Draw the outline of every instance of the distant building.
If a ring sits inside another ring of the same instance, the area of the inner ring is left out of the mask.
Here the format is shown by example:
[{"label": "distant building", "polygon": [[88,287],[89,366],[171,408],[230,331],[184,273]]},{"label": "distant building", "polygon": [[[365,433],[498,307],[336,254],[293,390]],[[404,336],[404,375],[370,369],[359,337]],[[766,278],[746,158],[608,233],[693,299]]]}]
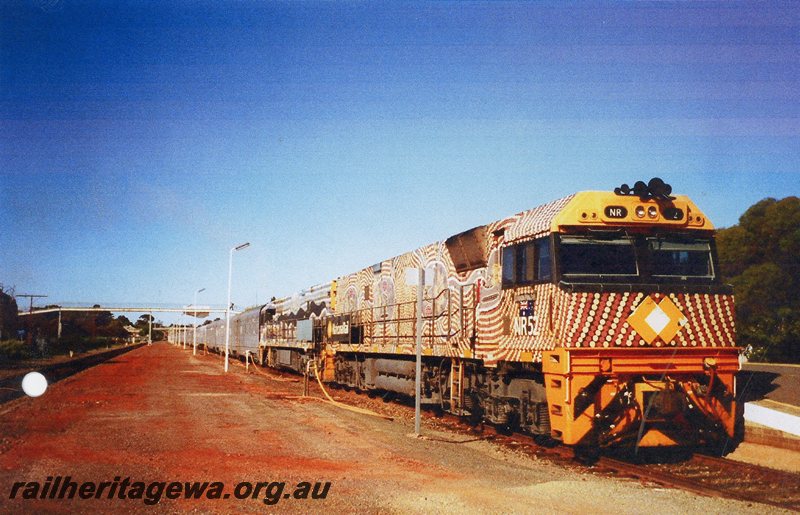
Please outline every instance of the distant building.
[{"label": "distant building", "polygon": [[139,329],[131,325],[126,325],[124,328],[128,334],[128,339],[131,343],[135,343],[141,338],[139,334]]},{"label": "distant building", "polygon": [[1,284],[0,287],[0,340],[14,338],[17,332],[19,324],[18,321],[18,307],[16,301],[12,295],[6,294]]}]

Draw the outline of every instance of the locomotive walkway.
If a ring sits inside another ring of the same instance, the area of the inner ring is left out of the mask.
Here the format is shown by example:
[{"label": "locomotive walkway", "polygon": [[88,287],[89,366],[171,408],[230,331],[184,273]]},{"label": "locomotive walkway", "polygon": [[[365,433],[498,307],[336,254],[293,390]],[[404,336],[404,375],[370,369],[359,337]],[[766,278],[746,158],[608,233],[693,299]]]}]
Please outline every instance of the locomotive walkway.
[{"label": "locomotive walkway", "polygon": [[[197,354],[163,343],[136,349],[50,386],[41,398],[22,398],[0,405],[0,493],[9,512],[152,511],[148,499],[167,511],[262,512],[356,511],[411,512],[635,512],[648,505],[658,505],[660,511],[672,513],[695,511],[761,513],[764,508],[733,501],[700,497],[686,492],[645,487],[636,482],[599,477],[581,468],[563,468],[525,456],[486,440],[423,427],[424,439],[409,438],[412,422],[401,418],[392,421],[356,414],[316,400],[302,399],[302,384],[296,378],[250,373],[235,365],[224,375],[219,356]],[[220,498],[185,499],[184,482],[219,482],[223,487]],[[331,482],[325,499],[303,498],[301,483]],[[80,484],[82,494],[59,501],[54,482]],[[137,481],[149,490],[135,497]],[[259,495],[238,499],[249,487]],[[281,482],[286,484],[281,496],[274,495]],[[280,504],[265,506],[265,498]]]}]

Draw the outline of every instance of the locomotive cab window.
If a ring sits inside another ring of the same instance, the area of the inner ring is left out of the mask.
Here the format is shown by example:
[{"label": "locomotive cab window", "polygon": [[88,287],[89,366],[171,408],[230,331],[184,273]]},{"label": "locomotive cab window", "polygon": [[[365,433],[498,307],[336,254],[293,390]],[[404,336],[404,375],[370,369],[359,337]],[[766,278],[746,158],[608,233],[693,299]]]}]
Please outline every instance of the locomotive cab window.
[{"label": "locomotive cab window", "polygon": [[637,276],[638,272],[636,250],[632,239],[625,237],[607,237],[601,238],[589,236],[563,236],[560,243],[561,275],[579,277],[583,276],[614,277]]},{"label": "locomotive cab window", "polygon": [[656,277],[691,277],[712,278],[714,274],[711,257],[711,249],[709,241],[705,240],[693,241],[668,240],[660,238],[648,238],[648,247],[651,257],[652,275]]},{"label": "locomotive cab window", "polygon": [[552,276],[551,254],[550,249],[550,238],[543,238],[536,241],[537,253],[537,280],[545,282],[551,280]]},{"label": "locomotive cab window", "polygon": [[551,280],[551,269],[549,238],[544,238],[506,247],[502,251],[502,288],[511,288],[533,284],[537,282],[547,281]]},{"label": "locomotive cab window", "polygon": [[667,233],[655,236],[631,235],[618,233],[561,236],[558,246],[558,264],[561,277],[567,282],[599,282],[664,283],[687,282],[696,284],[717,282],[712,241],[707,238],[692,238],[685,235]]}]

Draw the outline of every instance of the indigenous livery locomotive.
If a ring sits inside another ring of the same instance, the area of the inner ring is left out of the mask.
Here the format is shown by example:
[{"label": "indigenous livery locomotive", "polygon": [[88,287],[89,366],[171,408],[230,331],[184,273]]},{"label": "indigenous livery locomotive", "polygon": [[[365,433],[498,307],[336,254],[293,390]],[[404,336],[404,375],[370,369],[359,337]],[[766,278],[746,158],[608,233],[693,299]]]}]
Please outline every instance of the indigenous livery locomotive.
[{"label": "indigenous livery locomotive", "polygon": [[[685,196],[671,196],[671,187],[658,178],[607,192],[581,192],[519,214],[472,229],[258,308],[258,339],[231,336],[233,349],[242,354],[249,349],[271,366],[304,371],[310,360],[317,360],[323,380],[360,389],[414,396],[417,287],[423,287],[423,358],[421,402],[460,415],[582,447],[722,446],[737,442],[741,415],[735,403],[735,375],[739,367],[734,328],[734,306],[731,288],[720,283],[712,225],[694,203]],[[211,341],[215,323],[203,327],[198,338],[208,345],[218,347],[219,335]],[[411,279],[419,268],[425,268],[424,286]],[[238,316],[253,321],[256,309]]]}]

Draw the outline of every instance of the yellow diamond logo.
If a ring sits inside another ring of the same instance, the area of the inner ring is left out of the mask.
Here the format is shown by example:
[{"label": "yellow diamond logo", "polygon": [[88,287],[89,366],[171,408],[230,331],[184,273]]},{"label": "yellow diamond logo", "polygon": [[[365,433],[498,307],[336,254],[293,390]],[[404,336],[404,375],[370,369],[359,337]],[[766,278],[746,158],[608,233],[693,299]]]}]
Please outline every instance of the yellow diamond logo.
[{"label": "yellow diamond logo", "polygon": [[627,319],[630,325],[649,345],[659,339],[665,343],[670,342],[687,322],[686,318],[683,314],[669,297],[664,297],[658,304],[653,298],[648,296],[639,305]]}]

